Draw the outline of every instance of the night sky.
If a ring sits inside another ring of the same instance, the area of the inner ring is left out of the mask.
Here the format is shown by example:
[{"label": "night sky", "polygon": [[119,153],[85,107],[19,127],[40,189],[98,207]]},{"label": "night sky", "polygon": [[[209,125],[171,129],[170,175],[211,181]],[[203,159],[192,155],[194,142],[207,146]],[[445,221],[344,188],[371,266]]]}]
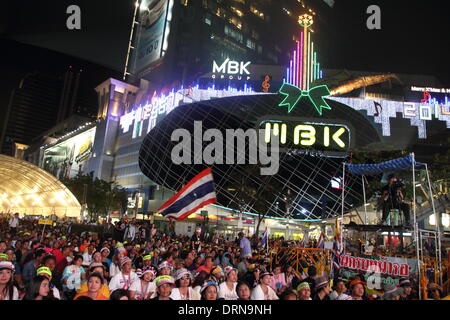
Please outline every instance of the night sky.
[{"label": "night sky", "polygon": [[[345,68],[351,70],[393,72],[436,75],[446,86],[450,86],[449,49],[450,20],[441,0],[416,1],[400,0],[337,0],[327,28],[320,32],[320,54],[323,68]],[[112,69],[123,72],[128,40],[135,0],[42,0],[38,1],[22,0],[19,1],[2,1],[0,13],[0,35],[31,44],[45,47],[91,61]],[[82,31],[70,31],[66,29],[66,8],[72,4],[80,5],[82,12]],[[373,3],[379,5],[382,10],[382,30],[371,31],[366,28],[366,8]],[[24,61],[2,61],[10,66]],[[39,57],[44,61],[47,57]]]}]

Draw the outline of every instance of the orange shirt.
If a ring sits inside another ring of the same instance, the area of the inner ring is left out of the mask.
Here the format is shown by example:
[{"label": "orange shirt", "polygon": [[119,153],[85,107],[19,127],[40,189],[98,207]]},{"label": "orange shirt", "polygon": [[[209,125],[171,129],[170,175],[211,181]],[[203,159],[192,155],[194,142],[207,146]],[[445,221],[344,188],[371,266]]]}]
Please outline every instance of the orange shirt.
[{"label": "orange shirt", "polygon": [[[100,292],[99,292],[96,299],[94,300],[108,300],[110,299],[106,297]],[[74,298],[75,301],[78,297],[84,296],[88,296],[88,292],[84,292],[79,294],[77,294]]]}]

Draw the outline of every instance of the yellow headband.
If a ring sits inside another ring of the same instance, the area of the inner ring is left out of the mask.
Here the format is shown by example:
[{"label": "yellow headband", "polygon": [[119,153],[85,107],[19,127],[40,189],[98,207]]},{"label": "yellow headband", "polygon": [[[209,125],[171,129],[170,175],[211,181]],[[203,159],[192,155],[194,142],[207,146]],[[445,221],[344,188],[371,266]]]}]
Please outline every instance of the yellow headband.
[{"label": "yellow headband", "polygon": [[37,269],[37,275],[42,274],[46,274],[51,277],[52,277],[52,273],[50,269],[47,267],[41,267]]}]

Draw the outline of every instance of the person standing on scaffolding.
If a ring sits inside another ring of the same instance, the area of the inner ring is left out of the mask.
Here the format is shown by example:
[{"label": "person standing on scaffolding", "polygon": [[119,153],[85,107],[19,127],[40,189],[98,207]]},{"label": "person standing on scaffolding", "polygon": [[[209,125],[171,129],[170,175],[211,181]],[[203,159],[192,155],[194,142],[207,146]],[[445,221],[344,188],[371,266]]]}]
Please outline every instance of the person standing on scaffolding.
[{"label": "person standing on scaffolding", "polygon": [[405,185],[403,181],[398,179],[393,173],[388,176],[388,184],[384,186],[381,190],[382,194],[382,202],[383,211],[381,225],[385,224],[389,214],[392,209],[397,209],[402,211],[404,216],[404,226],[410,226],[410,209],[408,204],[403,202],[404,197],[401,190]]}]

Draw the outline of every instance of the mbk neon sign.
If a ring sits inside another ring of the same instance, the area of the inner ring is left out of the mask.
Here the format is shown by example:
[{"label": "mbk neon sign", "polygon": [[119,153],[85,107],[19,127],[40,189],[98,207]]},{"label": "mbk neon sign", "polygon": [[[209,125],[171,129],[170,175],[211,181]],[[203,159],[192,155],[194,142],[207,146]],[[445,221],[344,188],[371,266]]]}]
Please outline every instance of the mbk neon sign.
[{"label": "mbk neon sign", "polygon": [[212,78],[214,79],[217,77],[216,74],[217,73],[221,74],[220,79],[224,79],[227,74],[230,80],[235,79],[241,80],[246,77],[246,80],[250,80],[250,73],[248,69],[247,69],[251,62],[243,62],[233,61],[228,58],[219,66],[216,61],[213,61],[213,74]]}]

